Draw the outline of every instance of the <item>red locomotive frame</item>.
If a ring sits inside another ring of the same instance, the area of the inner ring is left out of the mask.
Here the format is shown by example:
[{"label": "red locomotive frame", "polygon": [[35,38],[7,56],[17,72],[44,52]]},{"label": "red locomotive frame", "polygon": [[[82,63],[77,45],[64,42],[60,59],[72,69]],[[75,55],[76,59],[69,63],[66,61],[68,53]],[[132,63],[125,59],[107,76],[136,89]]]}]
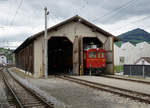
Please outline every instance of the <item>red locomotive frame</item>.
[{"label": "red locomotive frame", "polygon": [[[84,68],[85,74],[99,74],[105,69],[106,65],[106,51],[104,49],[100,48],[91,48],[93,49],[88,49],[84,51]],[[91,72],[93,73],[90,73]]]}]

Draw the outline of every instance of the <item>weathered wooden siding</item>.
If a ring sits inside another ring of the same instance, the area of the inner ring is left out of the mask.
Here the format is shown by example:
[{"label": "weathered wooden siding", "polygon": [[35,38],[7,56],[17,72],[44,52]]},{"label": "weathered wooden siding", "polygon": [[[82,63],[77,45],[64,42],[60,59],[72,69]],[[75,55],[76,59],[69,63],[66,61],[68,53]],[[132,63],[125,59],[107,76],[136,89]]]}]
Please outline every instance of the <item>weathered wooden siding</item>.
[{"label": "weathered wooden siding", "polygon": [[104,46],[103,46],[106,51],[106,62],[107,64],[106,69],[106,73],[113,74],[114,74],[114,46],[112,45],[114,45],[113,41],[114,41],[112,37],[109,37],[104,44]]},{"label": "weathered wooden siding", "polygon": [[34,50],[33,43],[30,44],[26,47],[21,50],[15,54],[16,63],[16,67],[17,67],[33,74],[34,74],[34,64],[33,66],[34,62],[34,53],[33,48]]},{"label": "weathered wooden siding", "polygon": [[40,37],[35,40],[34,41],[34,70],[35,72],[34,77],[39,78],[37,77],[42,77],[44,73],[44,69],[43,71],[44,67],[43,69],[44,65],[43,63],[44,61],[44,57],[43,59],[44,51],[44,41],[43,37]]}]

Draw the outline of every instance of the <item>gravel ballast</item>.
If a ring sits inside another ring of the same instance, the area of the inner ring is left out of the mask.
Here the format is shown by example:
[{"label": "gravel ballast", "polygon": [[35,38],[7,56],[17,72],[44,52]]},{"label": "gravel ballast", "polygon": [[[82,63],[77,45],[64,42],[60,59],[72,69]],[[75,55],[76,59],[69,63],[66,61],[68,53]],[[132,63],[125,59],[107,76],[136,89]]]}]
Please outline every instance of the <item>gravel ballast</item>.
[{"label": "gravel ballast", "polygon": [[126,81],[125,80],[113,79],[104,77],[92,76],[73,76],[73,77],[86,80],[99,83],[108,85],[112,86],[126,89],[135,91],[145,93],[150,94],[150,85],[140,83],[136,82]]},{"label": "gravel ballast", "polygon": [[127,98],[120,97],[116,95],[114,95],[110,93],[105,92],[92,89],[88,87],[87,87],[77,84],[60,79],[56,78],[51,78],[46,80],[44,79],[39,79],[35,80],[31,79],[30,81],[35,85],[39,87],[41,88],[39,89],[46,91],[46,92],[54,97],[60,101],[62,101],[66,106],[66,108],[136,108],[147,108],[149,105],[134,101]]},{"label": "gravel ballast", "polygon": [[150,106],[150,105],[142,103],[122,97],[106,92],[97,90],[81,85],[71,82],[64,80],[52,76],[47,79],[40,79],[28,78],[24,78],[22,79],[28,80],[29,83],[45,93],[49,96],[53,98],[53,101],[55,98],[54,106],[55,104],[55,108],[149,108]]},{"label": "gravel ballast", "polygon": [[[8,108],[9,105],[7,99],[6,95],[6,91],[2,77],[2,75],[0,75],[0,108]],[[0,72],[1,72],[1,71],[0,70]]]}]

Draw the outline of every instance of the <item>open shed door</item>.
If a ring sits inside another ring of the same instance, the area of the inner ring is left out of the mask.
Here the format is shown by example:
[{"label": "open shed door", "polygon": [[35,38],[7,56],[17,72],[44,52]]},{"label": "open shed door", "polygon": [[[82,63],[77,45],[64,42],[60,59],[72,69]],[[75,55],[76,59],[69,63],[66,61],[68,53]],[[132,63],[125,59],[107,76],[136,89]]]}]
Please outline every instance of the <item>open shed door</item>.
[{"label": "open shed door", "polygon": [[75,75],[79,75],[79,41],[78,36],[75,36],[74,42],[73,45],[73,71]]}]

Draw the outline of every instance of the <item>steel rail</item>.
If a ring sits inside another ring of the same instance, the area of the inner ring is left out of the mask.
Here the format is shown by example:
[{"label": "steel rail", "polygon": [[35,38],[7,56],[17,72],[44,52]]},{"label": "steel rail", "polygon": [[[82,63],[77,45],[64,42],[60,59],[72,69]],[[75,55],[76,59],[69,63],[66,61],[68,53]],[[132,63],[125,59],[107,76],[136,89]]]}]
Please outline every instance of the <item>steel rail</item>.
[{"label": "steel rail", "polygon": [[[7,81],[5,76],[3,72],[1,72],[1,74],[3,78],[3,80],[8,89],[14,98],[15,100],[15,102],[17,106],[17,108],[24,108],[24,107],[19,98],[14,91],[10,85]],[[2,71],[1,69],[0,71]]]},{"label": "steel rail", "polygon": [[149,96],[150,98],[150,94],[144,93],[139,92],[131,90],[121,88],[108,85],[95,82],[93,82],[85,80],[80,79],[67,76],[64,77],[71,78],[77,80],[84,81],[95,85],[107,87],[112,88],[118,90],[120,90],[126,92],[130,92],[139,94],[143,96]]},{"label": "steel rail", "polygon": [[8,70],[8,68],[6,68],[6,69],[8,73],[13,79],[15,81],[28,92],[34,96],[36,98],[43,103],[46,108],[54,108],[53,104],[51,103],[49,103],[45,100],[38,94],[33,90],[27,87],[21,83],[15,78],[14,78],[13,74],[12,76]]},{"label": "steel rail", "polygon": [[116,79],[128,81],[135,82],[139,83],[146,84],[150,85],[150,82],[146,81],[138,80],[134,79],[122,78],[110,76],[104,75],[102,75],[102,77],[111,78],[112,79]]},{"label": "steel rail", "polygon": [[10,75],[15,81],[25,89],[36,97],[44,103],[47,107],[48,108],[54,108],[53,104],[51,102],[51,104],[44,100],[41,96],[31,89],[26,87],[26,86],[21,83],[15,78],[14,77],[12,74],[11,75],[9,71],[8,71],[8,67],[7,70]]},{"label": "steel rail", "polygon": [[[96,89],[108,92],[119,95],[120,96],[127,97],[134,100],[138,100],[138,101],[150,104],[150,100],[141,98],[144,97],[149,97],[150,99],[150,94],[143,93],[135,91],[125,89],[111,86],[102,84],[89,81],[80,79],[67,76],[62,76],[64,77],[60,76],[56,76],[56,77],[67,80],[77,83],[81,84],[82,85],[83,85]],[[117,91],[116,91],[114,90],[119,90]],[[119,91],[120,91],[121,92],[117,92]]]}]

